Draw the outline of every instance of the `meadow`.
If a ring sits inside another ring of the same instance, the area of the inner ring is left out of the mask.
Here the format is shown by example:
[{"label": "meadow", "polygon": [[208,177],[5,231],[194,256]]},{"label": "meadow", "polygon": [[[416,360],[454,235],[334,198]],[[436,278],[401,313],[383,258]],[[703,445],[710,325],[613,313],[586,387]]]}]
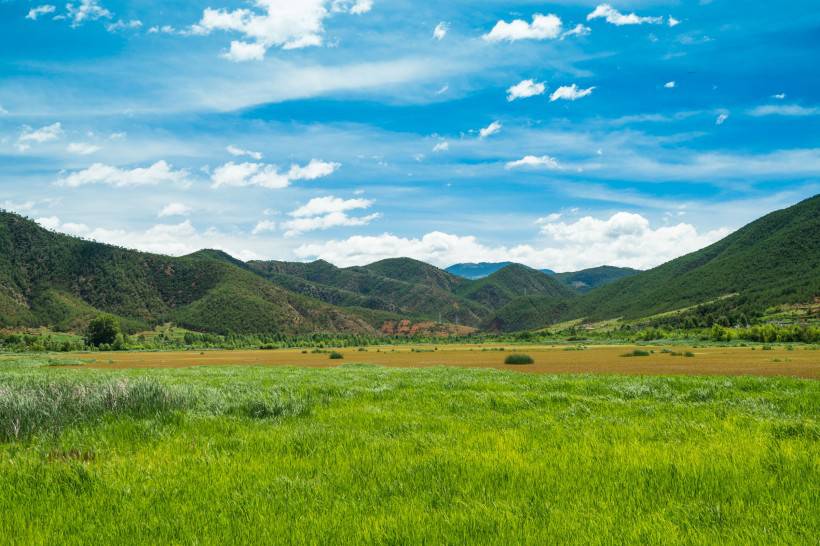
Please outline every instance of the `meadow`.
[{"label": "meadow", "polygon": [[[419,368],[356,363],[356,358],[383,354],[371,352],[347,353],[332,368],[327,354],[295,354],[291,358],[315,359],[316,366],[238,365],[132,367],[109,364],[104,355],[13,355],[0,360],[0,542],[11,544],[149,543],[153,544],[286,543],[381,544],[385,543],[748,544],[815,544],[820,533],[820,382],[793,377],[668,376],[525,373],[503,369],[432,366]],[[462,356],[504,361],[504,352],[464,350]],[[677,357],[659,353],[643,358],[618,358],[628,362]],[[579,356],[591,352],[554,350],[555,355]],[[796,348],[794,355],[818,353]],[[148,357],[126,352],[120,357]],[[412,352],[418,359],[431,353]]]}]

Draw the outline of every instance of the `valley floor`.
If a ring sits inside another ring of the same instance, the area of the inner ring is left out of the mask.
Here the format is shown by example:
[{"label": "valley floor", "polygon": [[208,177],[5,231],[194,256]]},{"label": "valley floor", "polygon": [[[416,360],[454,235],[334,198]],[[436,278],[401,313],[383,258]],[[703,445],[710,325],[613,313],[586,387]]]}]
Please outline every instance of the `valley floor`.
[{"label": "valley floor", "polygon": [[[318,352],[301,349],[212,351],[79,353],[62,353],[34,357],[47,364],[66,365],[74,364],[98,369],[179,368],[201,366],[293,366],[313,368],[333,367],[349,363],[368,364],[389,367],[427,368],[441,366],[467,368],[496,369],[537,373],[597,373],[635,375],[724,375],[787,376],[820,379],[820,347],[804,345],[753,345],[745,347],[719,346],[694,347],[681,345],[633,346],[623,345],[601,346],[556,345],[552,346],[526,345],[473,344],[469,345],[445,345],[389,346],[324,350]],[[512,366],[504,364],[506,355],[523,352],[534,357],[534,365]],[[26,357],[8,355],[0,357],[0,363]],[[343,358],[336,360],[329,359],[330,351],[340,353]],[[630,356],[635,350],[648,352],[647,356]]]},{"label": "valley floor", "polygon": [[[105,371],[89,367],[66,368],[35,356],[0,362],[0,544],[35,544],[432,543],[559,544],[815,544],[820,532],[820,382],[808,379],[748,377],[656,377],[530,374],[447,367],[412,369],[349,364],[334,368],[213,366]],[[487,351],[486,356],[497,362],[504,353]],[[694,367],[705,355],[684,359]],[[573,358],[593,353],[593,349],[573,352]]]}]

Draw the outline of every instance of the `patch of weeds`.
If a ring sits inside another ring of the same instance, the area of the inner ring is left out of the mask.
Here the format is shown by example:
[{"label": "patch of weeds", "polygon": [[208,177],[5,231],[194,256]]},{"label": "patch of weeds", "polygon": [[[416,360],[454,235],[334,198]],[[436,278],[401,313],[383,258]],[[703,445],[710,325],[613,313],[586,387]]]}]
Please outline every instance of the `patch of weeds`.
[{"label": "patch of weeds", "polygon": [[505,364],[512,365],[525,365],[534,364],[534,360],[531,356],[524,354],[511,354],[505,358]]},{"label": "patch of weeds", "polygon": [[341,353],[334,351],[329,354],[329,358],[332,360],[336,360],[343,359],[344,355]]},{"label": "patch of weeds", "polygon": [[645,350],[634,349],[632,352],[621,355],[623,357],[646,357],[650,356],[650,352]]}]

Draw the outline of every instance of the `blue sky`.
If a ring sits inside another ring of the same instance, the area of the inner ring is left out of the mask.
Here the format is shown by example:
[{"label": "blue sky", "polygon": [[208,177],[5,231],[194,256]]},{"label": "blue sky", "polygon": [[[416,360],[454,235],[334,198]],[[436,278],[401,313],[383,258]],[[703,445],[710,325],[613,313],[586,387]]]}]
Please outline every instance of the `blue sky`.
[{"label": "blue sky", "polygon": [[365,264],[385,257],[410,256],[443,266],[462,261],[515,261],[562,271],[605,264],[647,268],[706,245],[762,215],[818,193],[820,186],[820,11],[814,1],[742,2],[724,0],[611,2],[567,0],[557,2],[361,0],[155,1],[76,0],[68,4],[23,0],[0,0],[0,207],[25,214],[53,230],[144,250],[182,255],[203,247],[220,248],[240,258],[325,259],[340,265]]}]

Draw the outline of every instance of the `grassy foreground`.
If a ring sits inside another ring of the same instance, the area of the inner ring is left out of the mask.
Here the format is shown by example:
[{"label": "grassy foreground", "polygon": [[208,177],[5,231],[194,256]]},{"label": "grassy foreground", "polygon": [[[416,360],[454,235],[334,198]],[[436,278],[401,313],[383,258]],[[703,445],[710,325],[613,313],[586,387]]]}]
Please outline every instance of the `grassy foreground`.
[{"label": "grassy foreground", "polygon": [[815,544],[820,533],[820,383],[808,380],[748,378],[553,376],[466,369],[392,369],[351,365],[330,369],[207,367],[172,370],[106,371],[45,366],[33,360],[0,365],[0,542],[17,544],[142,543],[158,544],[303,543],[484,543],[577,544],[652,543]]}]

